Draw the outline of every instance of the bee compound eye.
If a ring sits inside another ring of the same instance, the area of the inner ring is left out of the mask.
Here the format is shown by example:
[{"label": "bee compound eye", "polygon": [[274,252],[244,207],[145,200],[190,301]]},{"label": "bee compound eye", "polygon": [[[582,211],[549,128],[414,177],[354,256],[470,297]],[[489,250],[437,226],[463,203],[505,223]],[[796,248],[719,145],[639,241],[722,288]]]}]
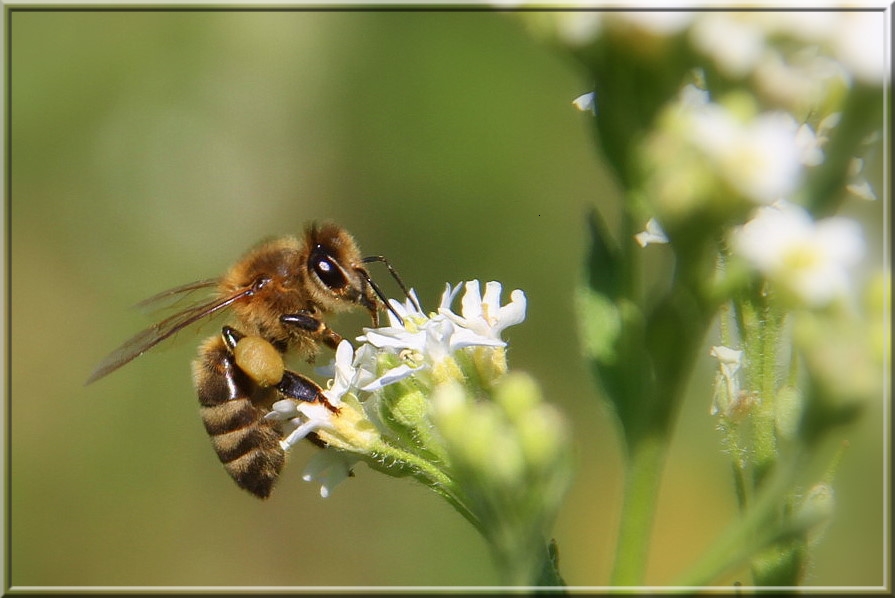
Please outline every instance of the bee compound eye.
[{"label": "bee compound eye", "polygon": [[311,268],[324,285],[331,289],[340,289],[346,286],[348,282],[342,271],[332,259],[321,252],[316,252],[312,256],[310,264]]}]

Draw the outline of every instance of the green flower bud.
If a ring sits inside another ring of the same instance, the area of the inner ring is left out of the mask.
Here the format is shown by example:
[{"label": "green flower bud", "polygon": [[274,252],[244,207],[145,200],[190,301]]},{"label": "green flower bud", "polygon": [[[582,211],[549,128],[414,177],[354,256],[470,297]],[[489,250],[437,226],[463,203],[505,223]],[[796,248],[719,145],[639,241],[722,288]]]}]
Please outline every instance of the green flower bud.
[{"label": "green flower bud", "polygon": [[794,440],[797,436],[800,426],[803,408],[803,395],[799,389],[789,385],[779,388],[774,405],[777,434],[782,438],[789,440]]}]

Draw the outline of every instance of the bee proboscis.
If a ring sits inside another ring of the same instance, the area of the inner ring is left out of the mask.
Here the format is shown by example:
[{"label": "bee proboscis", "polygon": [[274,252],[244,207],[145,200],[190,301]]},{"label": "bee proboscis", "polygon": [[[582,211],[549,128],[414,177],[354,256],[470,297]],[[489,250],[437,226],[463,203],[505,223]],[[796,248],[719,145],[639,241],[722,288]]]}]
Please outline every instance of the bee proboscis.
[{"label": "bee proboscis", "polygon": [[360,308],[368,312],[374,327],[378,325],[380,309],[389,309],[400,320],[364,267],[371,262],[384,262],[405,294],[414,300],[388,261],[382,256],[362,257],[353,237],[341,226],[328,223],[308,226],[302,238],[287,236],[265,241],[252,248],[221,277],[193,282],[160,293],[141,303],[181,298],[200,289],[215,289],[212,297],[197,301],[133,336],[102,361],[87,380],[88,384],[106,376],[184,328],[218,313],[229,312],[234,322],[201,343],[197,359],[192,364],[194,385],[199,399],[201,416],[219,459],[238,485],[261,499],[269,496],[286,460],[277,423],[264,418],[274,402],[283,399],[319,402],[336,411],[326,400],[319,385],[307,377],[284,368],[283,357],[289,351],[313,361],[323,344],[334,350],[343,338],[324,323],[326,314]]}]

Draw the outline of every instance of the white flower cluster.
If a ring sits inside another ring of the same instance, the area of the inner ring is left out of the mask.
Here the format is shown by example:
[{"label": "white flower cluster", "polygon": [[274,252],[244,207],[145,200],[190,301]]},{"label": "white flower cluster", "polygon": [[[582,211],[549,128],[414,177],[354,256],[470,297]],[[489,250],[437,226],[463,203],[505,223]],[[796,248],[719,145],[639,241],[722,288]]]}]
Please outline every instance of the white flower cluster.
[{"label": "white flower cluster", "polygon": [[717,206],[735,206],[739,202],[767,205],[798,190],[806,170],[820,165],[824,159],[823,148],[829,129],[836,124],[836,114],[823,120],[816,133],[808,124],[799,125],[790,113],[778,110],[758,112],[754,104],[742,96],[727,97],[723,102],[712,102],[705,91],[690,84],[683,87],[677,99],[664,110],[657,129],[652,133],[644,148],[644,157],[649,165],[650,186],[659,215],[669,218],[684,218],[695,212]]},{"label": "white flower cluster", "polygon": [[[453,288],[448,283],[436,313],[427,315],[420,311],[415,295],[402,303],[393,299],[389,301],[396,314],[388,312],[389,325],[381,328],[365,328],[357,351],[344,339],[336,351],[331,384],[323,393],[332,409],[321,402],[277,401],[267,417],[280,423],[286,435],[281,444],[286,451],[312,433],[329,446],[342,450],[320,452],[309,464],[303,478],[309,481],[315,479],[322,483],[321,494],[326,497],[333,486],[348,475],[353,464],[376,451],[383,435],[387,433],[377,413],[379,393],[386,387],[412,376],[423,378],[426,385],[432,385],[458,371],[455,359],[463,349],[474,347],[503,348],[506,344],[501,338],[502,330],[525,320],[526,298],[522,290],[513,290],[509,304],[500,305],[502,285],[498,282],[487,282],[483,296],[478,281],[471,281]],[[465,289],[459,314],[452,311],[451,305],[461,289]]]},{"label": "white flower cluster", "polygon": [[[609,31],[641,42],[641,46],[676,35],[685,35],[692,47],[712,60],[720,71],[731,78],[742,78],[752,75],[769,93],[788,94],[794,99],[803,94],[816,92],[819,79],[840,76],[849,77],[866,84],[877,85],[882,83],[887,73],[885,45],[885,12],[816,10],[811,12],[761,11],[685,12],[640,11],[628,12],[567,11],[554,13],[556,32],[561,40],[573,47],[590,44]],[[785,52],[777,41],[787,39],[810,50],[806,52]]]},{"label": "white flower cluster", "polygon": [[[825,143],[839,122],[839,113],[832,113],[820,121],[816,131],[807,124],[798,125],[790,114],[780,111],[763,112],[744,118],[735,101],[729,106],[709,101],[707,97],[691,86],[685,86],[676,103],[668,108],[661,125],[647,144],[646,157],[654,162],[648,184],[654,198],[657,216],[670,222],[683,221],[695,212],[755,205],[754,218],[730,233],[731,252],[744,260],[798,305],[822,307],[850,295],[849,271],[862,257],[864,248],[863,233],[859,223],[843,217],[830,218],[816,222],[804,208],[783,198],[798,196],[806,172],[823,164]],[[634,239],[642,246],[668,241],[654,217]],[[875,196],[865,180],[861,183],[857,180],[846,188],[857,197],[872,200]]]},{"label": "white flower cluster", "polygon": [[772,205],[759,208],[754,218],[732,232],[730,242],[732,252],[745,260],[777,287],[798,301],[812,307],[823,306],[836,299],[847,298],[850,292],[849,271],[862,258],[865,246],[862,229],[857,222],[843,217],[832,217],[816,221],[800,206],[781,200]]},{"label": "white flower cluster", "polygon": [[725,181],[749,200],[762,204],[770,203],[780,197],[788,195],[800,184],[803,161],[798,135],[799,126],[790,114],[778,111],[761,113],[742,119],[730,110],[716,103],[708,102],[690,112],[690,140],[715,167]]},{"label": "white flower cluster", "polygon": [[[815,79],[814,74],[834,75],[838,69],[834,60],[856,79],[869,84],[881,84],[886,73],[884,44],[885,36],[884,13],[850,11],[776,12],[714,12],[702,14],[694,20],[691,32],[691,41],[696,48],[714,60],[722,71],[733,77],[741,77],[753,72],[758,80],[782,82],[787,90],[797,90],[799,84],[807,79]],[[809,53],[786,56],[776,48],[772,40],[783,37],[788,38],[812,49]],[[819,52],[820,46],[829,53],[830,59]],[[774,71],[784,77],[773,77]]]},{"label": "white flower cluster", "polygon": [[[460,288],[447,285],[436,314],[429,318],[415,309],[414,302],[409,299],[403,304],[393,300],[391,304],[405,322],[402,326],[391,312],[389,312],[390,326],[376,329],[365,329],[365,334],[356,339],[375,349],[400,355],[403,362],[362,386],[361,390],[372,391],[427,369],[438,370],[458,350],[472,346],[502,347],[506,344],[501,338],[502,331],[509,326],[521,323],[525,319],[526,299],[521,289],[512,291],[510,304],[500,306],[501,283],[493,281],[487,283],[484,297],[480,292],[478,280],[465,283],[465,293],[461,302],[461,316],[452,312],[450,307]],[[365,350],[361,357],[359,366],[362,371],[375,371],[375,351]]]}]

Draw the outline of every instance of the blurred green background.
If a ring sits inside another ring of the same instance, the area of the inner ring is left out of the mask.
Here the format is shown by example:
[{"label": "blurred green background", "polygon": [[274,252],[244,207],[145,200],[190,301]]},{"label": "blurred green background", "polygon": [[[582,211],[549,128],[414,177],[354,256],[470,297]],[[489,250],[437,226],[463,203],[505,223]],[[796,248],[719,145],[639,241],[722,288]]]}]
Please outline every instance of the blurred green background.
[{"label": "blurred green background", "polygon": [[[570,60],[531,39],[512,15],[496,13],[390,12],[111,12],[10,12],[11,118],[11,357],[9,507],[9,582],[15,586],[179,585],[490,585],[497,581],[487,548],[476,532],[436,495],[410,481],[387,478],[362,467],[326,500],[299,477],[312,448],[295,451],[272,499],[264,503],[237,489],[216,460],[199,418],[188,367],[199,339],[214,333],[219,322],[191,330],[88,388],[82,384],[101,357],[151,321],[129,305],[168,287],[220,274],[251,245],[267,235],[296,233],[311,219],[333,219],[351,230],[366,254],[386,254],[430,308],[448,281],[500,279],[505,289],[524,288],[529,302],[527,322],[510,330],[510,366],[531,372],[572,422],[578,474],[554,529],[562,573],[572,585],[602,585],[608,581],[620,500],[620,456],[612,423],[580,361],[571,294],[582,267],[588,207],[596,206],[612,221],[618,196],[594,149],[588,118],[569,103],[592,85]],[[666,470],[647,577],[650,584],[666,584],[699,555],[736,511],[728,468],[709,414],[712,373],[708,356],[693,380]],[[883,583],[883,407],[874,405],[857,425],[841,433],[851,444],[837,478],[837,515],[816,553],[808,581],[817,585],[877,585]],[[337,328],[350,337],[365,321],[344,316]],[[881,223],[879,204],[867,207],[864,214]],[[396,294],[387,276],[374,268],[374,275]]]}]

